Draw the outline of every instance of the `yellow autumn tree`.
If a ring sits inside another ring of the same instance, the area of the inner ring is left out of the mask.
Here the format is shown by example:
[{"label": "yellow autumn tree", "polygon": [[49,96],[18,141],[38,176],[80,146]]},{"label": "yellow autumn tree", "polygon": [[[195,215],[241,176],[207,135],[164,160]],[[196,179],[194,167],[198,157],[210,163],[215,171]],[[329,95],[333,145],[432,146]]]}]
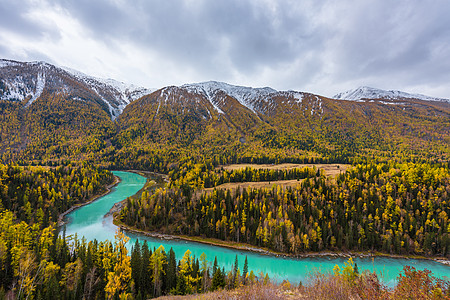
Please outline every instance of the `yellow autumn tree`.
[{"label": "yellow autumn tree", "polygon": [[108,273],[107,278],[108,282],[105,288],[107,299],[112,299],[115,295],[119,295],[120,298],[127,298],[130,285],[131,281],[131,261],[129,256],[127,256],[127,250],[125,246],[129,238],[124,235],[122,231],[117,231],[115,235],[115,243],[114,252],[117,258],[117,260],[113,267],[113,271]]},{"label": "yellow autumn tree", "polygon": [[163,267],[166,262],[166,257],[165,250],[163,246],[161,244],[151,256],[150,259],[150,265],[149,267],[152,274],[154,287],[154,295],[158,297],[161,293],[162,279],[162,275],[166,273],[164,273],[164,269]]}]

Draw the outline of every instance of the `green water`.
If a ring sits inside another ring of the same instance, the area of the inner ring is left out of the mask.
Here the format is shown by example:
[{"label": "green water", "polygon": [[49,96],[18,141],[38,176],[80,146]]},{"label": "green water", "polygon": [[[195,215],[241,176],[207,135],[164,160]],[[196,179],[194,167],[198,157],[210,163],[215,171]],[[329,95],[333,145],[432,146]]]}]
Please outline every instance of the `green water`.
[{"label": "green water", "polygon": [[[167,252],[172,246],[178,260],[188,248],[197,258],[204,252],[212,263],[217,255],[218,264],[230,270],[237,254],[240,268],[242,269],[246,254],[248,258],[249,269],[257,273],[261,272],[269,274],[270,278],[280,281],[286,279],[293,283],[307,280],[309,274],[316,271],[331,272],[333,267],[337,264],[342,266],[347,259],[343,258],[324,257],[295,259],[264,255],[214,246],[180,240],[162,240],[129,233],[130,241],[129,248],[135,243],[136,239],[148,241],[149,246],[157,248],[162,244]],[[146,182],[146,178],[133,173],[116,171],[112,172],[123,180],[108,194],[92,203],[75,210],[67,216],[68,222],[66,229],[66,235],[77,233],[78,237],[84,236],[87,240],[113,240],[117,227],[112,224],[112,217],[104,217],[113,204],[137,193]],[[391,286],[395,283],[395,279],[405,265],[413,266],[417,269],[429,269],[436,276],[442,278],[450,278],[450,266],[428,260],[382,258],[376,257],[373,261],[369,258],[354,258],[360,270],[375,270],[381,277],[386,284]]]}]

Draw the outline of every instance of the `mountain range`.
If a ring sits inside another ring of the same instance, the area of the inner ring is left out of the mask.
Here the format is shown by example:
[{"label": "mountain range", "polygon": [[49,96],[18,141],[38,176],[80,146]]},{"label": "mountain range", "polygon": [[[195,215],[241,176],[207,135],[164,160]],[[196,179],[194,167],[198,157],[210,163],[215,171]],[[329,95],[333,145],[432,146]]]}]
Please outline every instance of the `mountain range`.
[{"label": "mountain range", "polygon": [[172,152],[175,158],[181,155],[215,155],[219,153],[251,159],[259,159],[318,158],[332,161],[345,160],[358,154],[404,152],[414,156],[422,156],[425,150],[439,158],[447,157],[450,141],[450,100],[396,91],[386,91],[365,87],[337,94],[333,98],[297,91],[278,91],[269,87],[261,88],[242,87],[214,81],[153,89],[138,87],[111,80],[95,78],[70,69],[57,67],[44,62],[21,62],[0,59],[0,136],[2,144],[0,148],[4,160],[25,159],[98,159],[114,166],[130,166],[138,162],[148,162],[148,156],[160,157]]}]

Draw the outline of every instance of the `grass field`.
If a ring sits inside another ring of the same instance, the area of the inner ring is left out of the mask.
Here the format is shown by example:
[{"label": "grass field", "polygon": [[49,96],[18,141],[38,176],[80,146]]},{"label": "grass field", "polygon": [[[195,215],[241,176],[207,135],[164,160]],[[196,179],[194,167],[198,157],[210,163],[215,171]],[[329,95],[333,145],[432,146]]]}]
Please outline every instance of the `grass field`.
[{"label": "grass field", "polygon": [[[295,180],[285,180],[266,182],[268,181],[262,182],[246,182],[228,183],[222,184],[218,186],[214,187],[217,189],[227,189],[234,190],[238,188],[243,189],[247,189],[248,187],[255,188],[270,188],[274,186],[279,185],[283,188],[290,187],[288,186],[293,187],[300,183],[303,180],[299,180],[293,179]],[[207,188],[202,191],[211,191],[215,188]]]},{"label": "grass field", "polygon": [[343,164],[301,164],[286,163],[277,165],[271,164],[238,164],[226,165],[219,167],[225,170],[234,170],[246,168],[248,167],[256,169],[272,169],[281,170],[308,167],[312,168],[315,167],[318,169],[323,169],[326,176],[335,176],[340,173],[345,171],[351,165]]},{"label": "grass field", "polygon": [[[226,165],[218,167],[219,169],[222,168],[225,170],[234,170],[248,168],[246,167],[257,169],[263,169],[284,170],[307,167],[320,169],[324,170],[326,176],[334,177],[344,171],[351,166],[350,165],[342,164],[298,164],[287,163],[278,165],[268,164],[238,164]],[[294,179],[293,180],[289,180],[254,182],[247,182],[227,183],[214,187],[217,189],[227,189],[234,190],[238,188],[242,189],[250,187],[253,188],[271,188],[274,186],[279,185],[283,188],[290,187],[294,187],[303,181]],[[207,188],[201,191],[210,192],[215,188]]]}]

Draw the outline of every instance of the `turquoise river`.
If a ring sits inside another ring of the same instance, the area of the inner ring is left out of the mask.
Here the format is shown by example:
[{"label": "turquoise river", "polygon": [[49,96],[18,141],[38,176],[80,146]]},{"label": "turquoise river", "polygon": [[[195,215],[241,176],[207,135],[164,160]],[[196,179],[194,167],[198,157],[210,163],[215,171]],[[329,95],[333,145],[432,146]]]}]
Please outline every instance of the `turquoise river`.
[{"label": "turquoise river", "polygon": [[[135,243],[136,239],[147,240],[151,248],[158,247],[162,244],[167,251],[172,247],[176,254],[177,259],[181,259],[182,255],[188,249],[198,258],[204,251],[209,261],[213,261],[216,255],[219,264],[230,270],[237,254],[240,268],[244,265],[245,254],[248,258],[249,269],[259,275],[259,272],[268,273],[270,278],[280,281],[286,279],[293,283],[306,280],[313,271],[330,272],[336,264],[342,266],[347,258],[323,256],[311,258],[301,258],[297,259],[273,256],[237,250],[176,239],[169,240],[153,238],[137,234],[125,233],[130,237],[129,248]],[[66,228],[66,235],[72,235],[76,233],[79,238],[83,236],[88,240],[113,240],[117,228],[112,222],[112,216],[104,217],[113,204],[137,193],[145,184],[146,178],[135,173],[115,171],[115,175],[120,177],[121,181],[110,193],[87,205],[75,210],[66,216],[67,223]],[[360,270],[375,270],[386,284],[392,286],[404,265],[409,265],[419,269],[429,269],[436,277],[450,279],[450,266],[430,260],[389,258],[383,257],[373,258],[354,258]]]}]

